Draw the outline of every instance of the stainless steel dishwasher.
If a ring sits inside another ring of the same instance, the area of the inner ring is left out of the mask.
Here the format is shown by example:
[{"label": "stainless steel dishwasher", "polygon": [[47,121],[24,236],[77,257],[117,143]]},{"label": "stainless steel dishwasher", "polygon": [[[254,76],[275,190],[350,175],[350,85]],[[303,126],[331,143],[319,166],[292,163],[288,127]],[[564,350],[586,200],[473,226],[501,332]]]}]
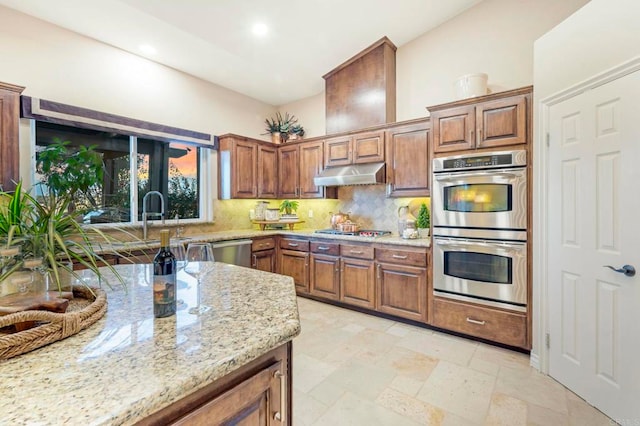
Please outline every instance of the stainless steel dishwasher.
[{"label": "stainless steel dishwasher", "polygon": [[211,243],[213,249],[213,253],[215,261],[246,267],[251,267],[251,247],[252,241],[246,239],[244,240],[234,240]]}]

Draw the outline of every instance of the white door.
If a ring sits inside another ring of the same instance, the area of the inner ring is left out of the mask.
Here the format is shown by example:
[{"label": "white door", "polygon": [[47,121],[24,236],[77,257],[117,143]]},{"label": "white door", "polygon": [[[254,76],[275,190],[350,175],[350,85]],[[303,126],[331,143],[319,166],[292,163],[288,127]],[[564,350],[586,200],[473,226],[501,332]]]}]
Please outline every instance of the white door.
[{"label": "white door", "polygon": [[548,256],[549,374],[622,425],[640,421],[640,272],[632,277],[603,267],[608,264],[618,268],[628,264],[640,269],[640,70],[550,107],[549,185],[548,222],[549,247]]}]

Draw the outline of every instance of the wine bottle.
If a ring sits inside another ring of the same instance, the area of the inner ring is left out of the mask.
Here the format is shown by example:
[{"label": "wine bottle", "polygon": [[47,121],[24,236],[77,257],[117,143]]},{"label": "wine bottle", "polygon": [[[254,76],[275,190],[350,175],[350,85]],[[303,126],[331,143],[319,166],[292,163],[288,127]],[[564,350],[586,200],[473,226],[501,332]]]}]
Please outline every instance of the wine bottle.
[{"label": "wine bottle", "polygon": [[160,230],[160,249],[154,258],[153,263],[154,278],[153,279],[153,293],[154,315],[157,318],[167,317],[176,314],[176,261],[174,256],[170,250],[170,245],[169,230]]}]

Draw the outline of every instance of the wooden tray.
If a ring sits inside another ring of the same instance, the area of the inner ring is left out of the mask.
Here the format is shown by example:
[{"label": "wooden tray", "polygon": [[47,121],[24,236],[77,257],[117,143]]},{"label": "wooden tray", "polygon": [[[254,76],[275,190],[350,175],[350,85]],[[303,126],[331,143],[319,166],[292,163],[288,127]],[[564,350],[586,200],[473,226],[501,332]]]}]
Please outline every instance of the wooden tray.
[{"label": "wooden tray", "polygon": [[302,220],[291,220],[263,221],[255,221],[254,219],[253,223],[259,225],[261,230],[264,231],[267,225],[288,225],[289,229],[292,230],[294,229],[294,225],[300,223],[304,223],[304,221]]},{"label": "wooden tray", "polygon": [[58,313],[36,310],[18,312],[0,317],[0,329],[21,323],[33,321],[40,324],[35,327],[14,333],[4,334],[0,331],[0,359],[7,359],[33,350],[75,334],[93,324],[105,314],[107,309],[107,301],[106,294],[103,290],[96,288],[89,288],[82,286],[73,286],[74,299],[70,303],[66,313]]}]

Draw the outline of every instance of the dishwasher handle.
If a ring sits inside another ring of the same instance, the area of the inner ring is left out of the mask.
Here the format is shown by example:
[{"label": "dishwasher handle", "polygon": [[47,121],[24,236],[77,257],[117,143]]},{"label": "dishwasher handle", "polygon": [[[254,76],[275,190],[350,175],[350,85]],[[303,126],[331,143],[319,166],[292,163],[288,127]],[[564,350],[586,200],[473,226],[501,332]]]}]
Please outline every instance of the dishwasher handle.
[{"label": "dishwasher handle", "polygon": [[212,248],[229,247],[235,246],[248,245],[252,244],[252,240],[231,240],[229,241],[225,241],[217,243],[211,243],[212,247]]}]

